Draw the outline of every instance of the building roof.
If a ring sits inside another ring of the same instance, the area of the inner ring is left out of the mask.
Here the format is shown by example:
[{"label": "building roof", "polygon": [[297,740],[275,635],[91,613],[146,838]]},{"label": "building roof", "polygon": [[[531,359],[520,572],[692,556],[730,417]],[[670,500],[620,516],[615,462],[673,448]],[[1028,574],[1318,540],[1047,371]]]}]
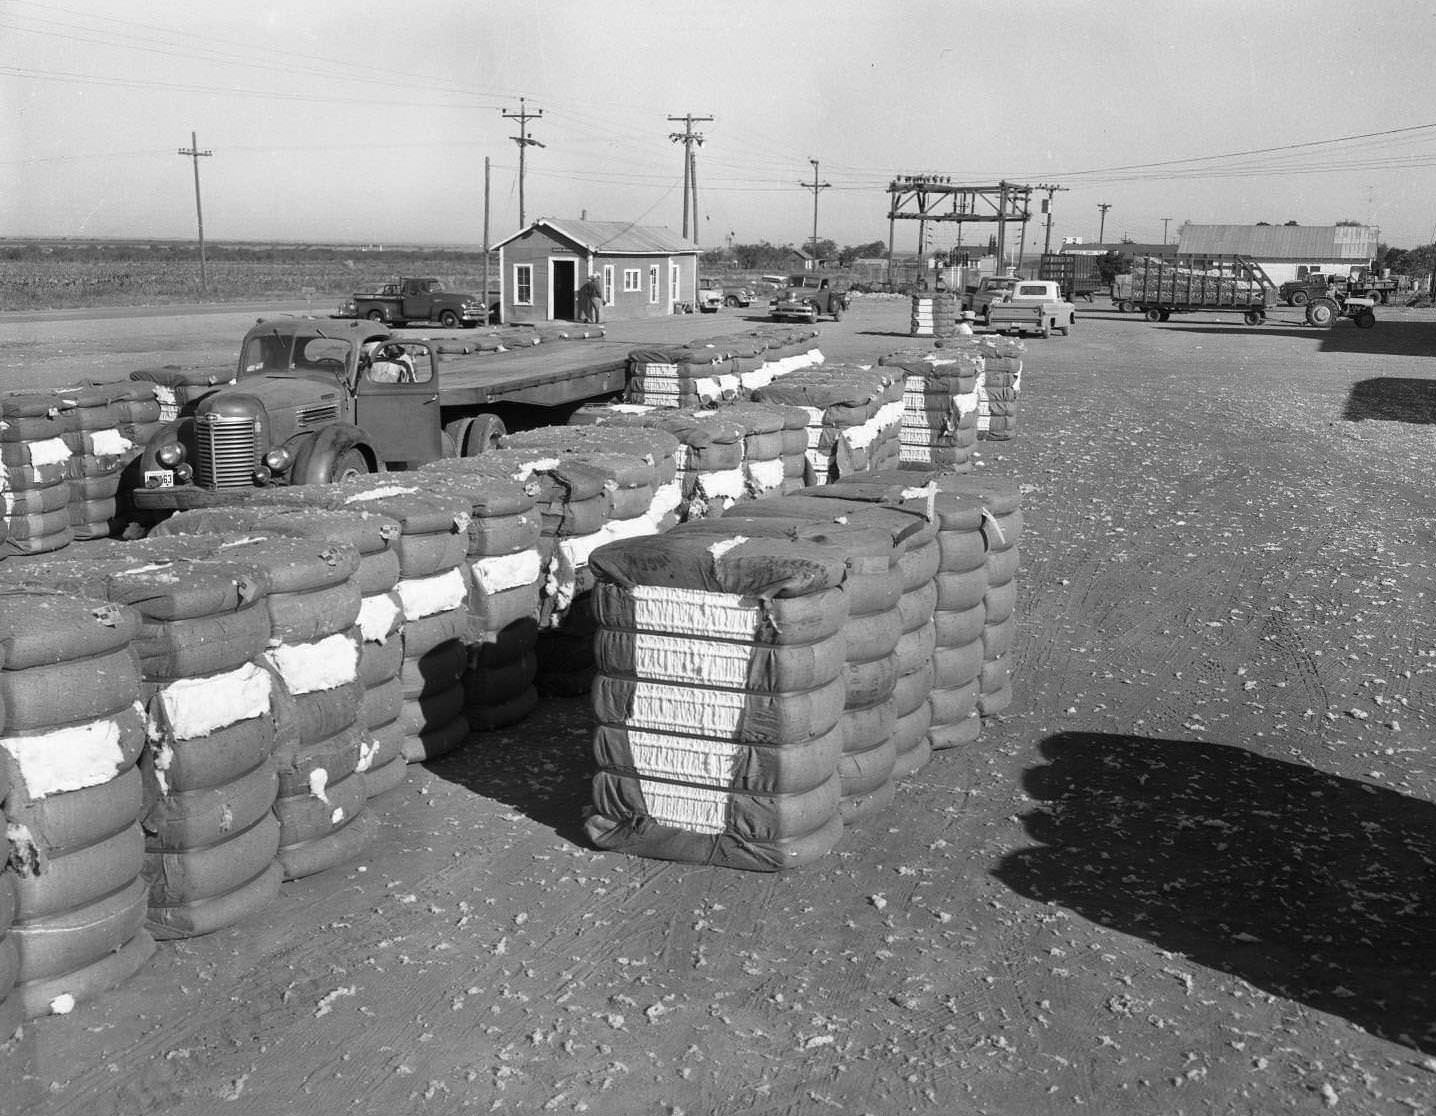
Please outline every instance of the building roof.
[{"label": "building roof", "polygon": [[1368,260],[1375,256],[1379,230],[1372,226],[1198,225],[1186,223],[1180,227],[1178,241],[1181,254],[1240,254],[1262,260],[1296,260],[1319,259]]},{"label": "building roof", "polygon": [[572,242],[588,252],[609,255],[656,255],[697,254],[703,251],[698,245],[665,227],[642,226],[629,222],[547,218],[538,218],[527,229],[522,229],[501,241],[494,247],[502,247],[522,236],[533,228],[543,228],[552,234]]},{"label": "building roof", "polygon": [[1135,257],[1151,256],[1161,258],[1175,256],[1180,249],[1176,243],[1165,244],[1142,242],[1086,242],[1063,244],[1059,250],[1059,254],[1078,255],[1103,255],[1110,251],[1115,251],[1123,255]]}]

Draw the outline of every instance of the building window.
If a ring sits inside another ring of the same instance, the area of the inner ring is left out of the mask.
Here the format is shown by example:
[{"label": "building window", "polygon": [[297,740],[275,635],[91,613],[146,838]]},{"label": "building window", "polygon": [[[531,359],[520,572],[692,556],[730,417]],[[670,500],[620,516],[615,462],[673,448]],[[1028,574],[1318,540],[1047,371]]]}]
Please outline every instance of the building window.
[{"label": "building window", "polygon": [[606,305],[612,305],[614,300],[615,269],[613,265],[604,265],[603,270],[603,281],[604,301]]},{"label": "building window", "polygon": [[680,301],[681,296],[680,269],[678,264],[672,263],[670,266],[670,275],[671,297],[675,302]]},{"label": "building window", "polygon": [[649,270],[649,302],[652,304],[657,304],[659,300],[659,269],[658,265],[650,265]]},{"label": "building window", "polygon": [[623,289],[625,293],[630,292],[637,292],[641,291],[641,269],[637,268],[625,268],[623,274]]},{"label": "building window", "polygon": [[524,305],[533,305],[533,268],[531,264],[516,264],[514,274],[515,304]]}]

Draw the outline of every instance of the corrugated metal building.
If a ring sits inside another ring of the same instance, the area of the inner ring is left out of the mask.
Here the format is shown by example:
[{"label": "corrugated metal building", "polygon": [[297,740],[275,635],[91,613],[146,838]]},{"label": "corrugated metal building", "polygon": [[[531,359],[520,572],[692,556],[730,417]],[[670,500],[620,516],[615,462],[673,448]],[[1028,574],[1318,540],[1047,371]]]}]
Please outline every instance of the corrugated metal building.
[{"label": "corrugated metal building", "polygon": [[603,318],[631,319],[672,314],[676,303],[695,301],[699,246],[666,228],[619,222],[541,218],[498,244],[504,322],[531,323],[578,319],[577,290],[593,275],[601,276],[605,293]]},{"label": "corrugated metal building", "polygon": [[1379,232],[1375,226],[1197,225],[1187,223],[1179,228],[1178,249],[1184,255],[1209,256],[1238,254],[1251,258],[1261,265],[1273,282],[1280,283],[1314,274],[1347,276],[1356,268],[1370,265],[1376,254]]}]

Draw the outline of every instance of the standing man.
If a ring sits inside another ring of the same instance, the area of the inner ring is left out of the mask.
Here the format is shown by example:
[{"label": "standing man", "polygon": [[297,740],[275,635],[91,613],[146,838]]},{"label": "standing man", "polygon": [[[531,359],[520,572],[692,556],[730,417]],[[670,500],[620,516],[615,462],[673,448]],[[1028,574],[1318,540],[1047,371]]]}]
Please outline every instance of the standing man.
[{"label": "standing man", "polygon": [[590,275],[582,290],[584,297],[583,301],[584,311],[584,321],[599,324],[601,320],[601,313],[603,302],[603,286],[601,276],[596,273]]}]

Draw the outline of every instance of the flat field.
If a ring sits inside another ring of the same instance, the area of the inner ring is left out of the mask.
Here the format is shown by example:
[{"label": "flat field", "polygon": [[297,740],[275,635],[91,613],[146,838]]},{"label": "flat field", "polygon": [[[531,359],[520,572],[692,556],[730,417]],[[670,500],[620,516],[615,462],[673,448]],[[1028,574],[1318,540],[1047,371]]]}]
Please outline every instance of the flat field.
[{"label": "flat field", "polygon": [[[589,713],[583,699],[546,697],[533,719],[412,772],[407,784],[374,803],[379,839],[363,861],[292,885],[257,918],[206,938],[164,945],[141,974],[95,1003],[33,1022],[0,1057],[0,1112],[22,1114],[549,1111],[613,1114],[1117,1114],[1426,1113],[1436,1108],[1436,766],[1436,574],[1431,487],[1436,445],[1436,312],[1384,309],[1375,330],[1313,330],[1284,310],[1260,328],[1202,315],[1157,325],[1082,305],[1072,337],[1029,342],[1015,440],[982,444],[981,471],[1018,479],[1025,494],[1013,705],[971,747],[942,753],[902,785],[888,814],[847,832],[829,857],[792,874],[764,875],[593,852],[578,828],[589,776]],[[910,344],[903,301],[868,299],[821,335],[834,358],[867,359]],[[209,319],[215,351],[231,352],[237,331]],[[710,336],[751,324],[735,313],[700,325]]]}]

